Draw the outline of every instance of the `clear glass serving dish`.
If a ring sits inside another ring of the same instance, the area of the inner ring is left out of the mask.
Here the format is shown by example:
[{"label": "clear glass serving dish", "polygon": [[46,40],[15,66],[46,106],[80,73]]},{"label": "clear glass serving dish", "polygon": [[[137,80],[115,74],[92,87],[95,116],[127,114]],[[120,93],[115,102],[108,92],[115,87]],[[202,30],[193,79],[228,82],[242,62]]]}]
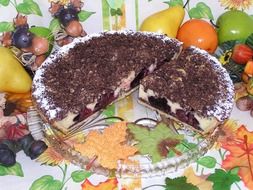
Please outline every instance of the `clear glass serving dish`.
[{"label": "clear glass serving dish", "polygon": [[[80,152],[76,151],[72,145],[67,140],[80,133],[86,136],[90,130],[97,130],[102,131],[109,126],[107,121],[113,118],[105,118],[99,113],[93,118],[79,125],[71,132],[65,136],[49,125],[43,122],[35,109],[31,108],[27,114],[28,125],[32,134],[35,139],[43,139],[67,160],[80,167],[102,175],[110,175],[114,172],[119,177],[125,178],[140,177],[149,177],[166,175],[168,173],[175,172],[179,169],[184,168],[194,162],[200,157],[204,155],[214,144],[218,137],[219,129],[217,128],[211,133],[207,135],[203,135],[192,130],[188,127],[182,124],[169,119],[167,121],[172,122],[173,129],[176,133],[184,135],[184,140],[197,146],[189,147],[179,155],[176,154],[163,159],[159,162],[153,164],[149,155],[136,155],[129,158],[132,162],[129,163],[119,160],[117,164],[118,165],[117,170],[109,170],[102,167],[99,163],[95,163],[87,157],[81,155]],[[134,123],[147,126],[151,128],[155,126],[157,122],[161,121],[160,115],[154,112],[155,118],[137,118]],[[114,121],[121,121],[122,119],[118,117],[113,117]],[[91,167],[89,163],[93,163]]]}]

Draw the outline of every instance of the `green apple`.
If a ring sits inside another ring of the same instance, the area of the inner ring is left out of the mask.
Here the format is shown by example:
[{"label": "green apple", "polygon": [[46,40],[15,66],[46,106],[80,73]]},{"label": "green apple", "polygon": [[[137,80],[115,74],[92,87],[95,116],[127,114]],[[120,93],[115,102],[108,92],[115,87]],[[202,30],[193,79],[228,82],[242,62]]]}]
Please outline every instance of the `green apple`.
[{"label": "green apple", "polygon": [[226,12],[219,16],[219,17],[216,24],[218,27],[217,31],[218,33],[219,44],[220,44],[227,41],[234,40],[239,40],[244,41],[249,35],[253,33],[253,18],[246,13],[242,11],[236,10],[231,10]]}]

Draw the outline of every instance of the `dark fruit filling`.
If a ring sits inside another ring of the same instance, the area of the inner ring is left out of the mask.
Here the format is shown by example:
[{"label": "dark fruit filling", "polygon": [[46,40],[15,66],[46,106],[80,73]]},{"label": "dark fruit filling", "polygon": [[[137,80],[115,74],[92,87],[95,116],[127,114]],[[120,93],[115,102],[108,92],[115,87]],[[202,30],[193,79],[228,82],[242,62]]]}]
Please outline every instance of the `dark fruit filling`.
[{"label": "dark fruit filling", "polygon": [[74,20],[78,20],[78,15],[76,9],[72,7],[68,7],[68,8],[65,9],[65,8],[61,10],[60,11],[58,15],[58,16],[60,23],[64,25],[65,26],[67,26],[69,23],[70,22]]},{"label": "dark fruit filling", "polygon": [[200,126],[199,128],[199,123],[192,113],[190,111],[188,114],[188,119],[187,123],[195,128],[199,130],[201,130]]},{"label": "dark fruit filling", "polygon": [[181,120],[183,122],[187,123],[188,121],[188,114],[184,111],[180,109],[178,109],[177,111],[176,109],[176,114],[175,114],[177,118]]},{"label": "dark fruit filling", "polygon": [[194,116],[192,112],[187,112],[183,110],[180,109],[176,110],[176,114],[170,113],[181,121],[188,124],[198,130],[202,130],[199,126],[199,122],[197,120]]},{"label": "dark fruit filling", "polygon": [[[73,48],[69,49],[67,54],[60,55],[58,53],[52,56],[52,60],[48,59],[49,63],[55,64],[43,64],[40,68],[44,70],[41,76],[35,76],[33,88],[34,97],[38,103],[38,107],[43,115],[47,112],[47,108],[42,105],[40,99],[46,99],[51,106],[50,109],[54,110],[58,113],[51,117],[45,116],[50,121],[55,122],[60,121],[67,117],[69,112],[76,114],[77,116],[70,125],[85,119],[95,112],[103,108],[112,102],[118,97],[114,97],[115,90],[122,87],[123,89],[118,93],[124,94],[132,88],[138,85],[140,80],[149,72],[149,68],[155,63],[161,63],[165,60],[169,60],[181,50],[181,43],[173,39],[169,40],[161,35],[145,35],[140,32],[126,32],[114,33],[108,32],[102,33],[97,36],[91,36],[89,40],[84,39],[80,39],[80,43],[76,43]],[[61,15],[70,14],[65,20],[70,20],[75,18],[75,13],[68,10],[62,10]],[[39,83],[46,87],[44,92],[36,90]],[[136,78],[131,82],[125,80],[134,72]],[[86,109],[87,105],[93,104],[96,99],[97,101],[94,109]],[[55,16],[59,19],[59,14]]]},{"label": "dark fruit filling", "polygon": [[134,80],[131,82],[130,87],[133,88],[139,85],[140,84],[140,80],[144,78],[148,73],[148,70],[146,69],[142,69],[140,73],[136,76]]},{"label": "dark fruit filling", "polygon": [[74,119],[73,121],[75,122],[79,122],[85,119],[94,113],[93,112],[91,109],[85,107]]},{"label": "dark fruit filling", "polygon": [[190,125],[196,129],[199,130],[201,130],[200,126],[199,128],[199,123],[195,117],[194,116],[192,112],[187,112],[181,109],[177,109],[176,112],[176,113],[171,112],[171,108],[168,104],[167,106],[167,100],[164,98],[157,98],[153,96],[150,96],[148,99],[151,106],[152,106],[158,109],[175,117],[181,121]]},{"label": "dark fruit filling", "polygon": [[88,108],[84,108],[81,112],[81,113],[77,115],[74,119],[75,122],[79,122],[87,118],[97,111],[103,109],[108,105],[112,103],[116,98],[114,96],[114,92],[110,92],[112,93],[104,94],[102,95],[98,101],[98,102],[95,107],[93,111],[92,110]]},{"label": "dark fruit filling", "polygon": [[114,92],[110,91],[112,92],[105,94],[102,95],[98,101],[98,102],[95,107],[95,111],[99,110],[104,108],[111,103],[116,99],[114,96]]},{"label": "dark fruit filling", "polygon": [[18,48],[27,48],[31,46],[32,44],[32,33],[29,32],[27,28],[21,27],[19,28],[17,28],[14,32],[12,37],[12,41],[13,45],[17,47]]},{"label": "dark fruit filling", "polygon": [[156,108],[161,110],[165,112],[166,113],[171,113],[171,109],[169,105],[167,105],[167,100],[164,98],[156,98],[152,96],[151,95],[148,99],[151,106],[156,107]]}]

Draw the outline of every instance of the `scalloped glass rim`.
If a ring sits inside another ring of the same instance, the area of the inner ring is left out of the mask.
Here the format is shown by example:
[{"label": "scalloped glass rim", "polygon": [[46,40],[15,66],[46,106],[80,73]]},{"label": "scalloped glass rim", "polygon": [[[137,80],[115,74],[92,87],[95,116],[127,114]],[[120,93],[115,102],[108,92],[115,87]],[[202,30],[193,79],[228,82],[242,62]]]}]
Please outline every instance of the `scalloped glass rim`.
[{"label": "scalloped glass rim", "polygon": [[[120,178],[127,178],[142,177],[146,178],[147,177],[162,176],[168,173],[176,172],[179,169],[185,168],[205,154],[218,138],[218,127],[213,131],[214,132],[207,137],[209,138],[203,138],[200,142],[196,143],[198,145],[193,148],[187,151],[182,153],[182,155],[164,159],[157,163],[153,164],[149,156],[142,155],[138,155],[131,158],[136,164],[127,164],[121,161],[118,161],[118,167],[116,172],[116,176]],[[43,132],[43,128],[48,127],[52,129],[48,124],[42,122],[42,121],[36,110],[32,109],[27,112],[28,127],[31,133],[36,140],[44,138]],[[189,135],[194,133],[192,130],[185,126],[182,126],[178,131],[183,134],[188,135],[188,137],[192,137]],[[150,120],[144,120],[137,124],[149,125],[150,127],[154,126],[154,121]],[[99,126],[91,128],[85,130],[85,133],[91,130],[102,130],[108,126]],[[71,162],[82,167],[84,166],[80,163],[79,164],[74,161]],[[75,151],[74,149],[69,151]],[[135,162],[139,162],[138,164]]]}]

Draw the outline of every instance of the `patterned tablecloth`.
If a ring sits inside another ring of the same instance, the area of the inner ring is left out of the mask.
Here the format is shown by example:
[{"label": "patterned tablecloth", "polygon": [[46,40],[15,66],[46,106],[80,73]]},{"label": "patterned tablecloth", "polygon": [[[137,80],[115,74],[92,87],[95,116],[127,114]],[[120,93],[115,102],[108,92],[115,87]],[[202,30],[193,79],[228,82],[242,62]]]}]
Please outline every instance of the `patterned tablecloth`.
[{"label": "patterned tablecloth", "polygon": [[[172,173],[167,173],[161,176],[146,178],[139,177],[123,179],[114,177],[107,177],[89,172],[67,162],[60,155],[49,148],[37,161],[33,161],[21,151],[17,154],[17,163],[12,167],[8,168],[0,165],[0,190],[7,190],[68,190],[80,189],[87,190],[134,190],[147,189],[154,190],[165,189],[178,190],[182,189],[219,190],[227,190],[231,189],[236,190],[253,189],[253,119],[248,112],[242,112],[234,108],[230,120],[226,122],[222,129],[222,133],[218,140],[208,152],[194,163],[185,168]],[[84,7],[89,13],[89,17],[84,23],[84,27],[87,33],[97,32],[102,30],[119,29],[127,28],[135,30],[140,24],[145,17],[156,11],[167,7],[168,5],[162,1],[148,0],[119,0],[115,1],[97,0],[95,1],[87,0]],[[149,117],[154,113],[137,103],[134,96],[130,96],[107,109],[106,112],[115,114],[129,121],[132,121],[143,116]],[[43,13],[43,17],[31,16],[30,19],[32,24],[48,26],[52,18],[47,12],[49,5],[48,1],[37,0]],[[211,1],[203,0],[204,4],[210,7],[215,20],[224,11],[224,7],[220,7],[220,2],[234,2],[231,0],[217,0]],[[10,14],[12,8],[0,6],[0,21],[5,20],[10,20],[15,16]],[[190,2],[190,6],[198,8],[197,3],[201,2],[194,0]],[[110,9],[121,12],[119,15],[110,13]],[[57,166],[42,165],[40,163],[51,163]],[[0,0],[1,5],[6,0]],[[252,8],[248,11],[252,13]],[[168,3],[175,1],[166,1]]]}]

